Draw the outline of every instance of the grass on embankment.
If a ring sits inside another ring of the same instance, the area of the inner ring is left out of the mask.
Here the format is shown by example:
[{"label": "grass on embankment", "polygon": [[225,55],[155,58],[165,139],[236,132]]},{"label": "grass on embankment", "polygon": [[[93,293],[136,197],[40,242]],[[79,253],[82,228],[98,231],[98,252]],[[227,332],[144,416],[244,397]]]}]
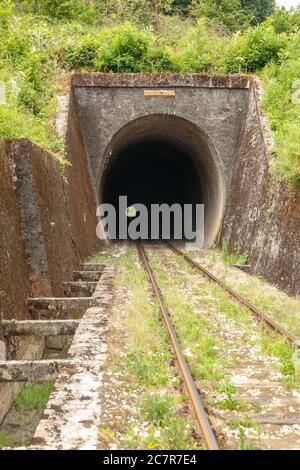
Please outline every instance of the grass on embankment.
[{"label": "grass on embankment", "polygon": [[[257,282],[262,284],[262,288],[260,291],[253,283],[252,276],[249,276],[249,283],[247,286],[243,283],[239,286],[235,281],[234,289],[241,293],[249,292],[249,286],[252,282],[252,286],[251,293],[255,292],[259,300],[255,303],[258,307],[262,307],[262,311],[268,313],[290,332],[296,335],[299,333],[300,325],[299,310],[300,304],[299,299],[294,299],[287,296],[265,296],[265,283],[257,278]],[[272,330],[262,322],[258,325],[260,333],[262,353],[268,356],[279,358],[280,370],[284,377],[282,381],[285,386],[289,389],[293,387],[300,390],[300,376],[297,371],[297,361],[295,364],[295,350],[287,339]],[[205,280],[201,275],[197,273],[200,279],[201,285],[201,289],[199,288],[198,294],[203,296],[203,286],[205,286],[204,292],[207,292],[207,298],[200,301],[207,305],[216,308],[238,324],[246,326],[253,323],[253,315],[249,310],[240,306],[238,302],[233,299],[219,286],[213,284],[209,281]],[[176,262],[180,263],[185,272],[195,273],[194,269],[188,266],[186,262],[181,258],[177,257]],[[251,301],[255,298],[251,295],[246,297]],[[293,310],[287,309],[287,305],[293,305]],[[290,316],[294,311],[294,315]]]},{"label": "grass on embankment", "polygon": [[[251,442],[256,442],[255,447],[260,448],[260,425],[251,418],[261,410],[258,404],[252,404],[239,397],[235,386],[230,380],[230,371],[241,366],[239,354],[235,354],[235,348],[231,349],[231,339],[229,342],[230,354],[226,353],[227,344],[223,340],[223,327],[227,328],[222,319],[216,320],[214,312],[219,312],[227,318],[229,326],[233,324],[237,334],[231,338],[238,343],[245,340],[251,348],[258,348],[258,353],[269,358],[271,367],[281,373],[283,377],[278,381],[286,388],[300,390],[300,377],[296,371],[293,357],[294,349],[288,341],[268,328],[254,324],[252,314],[233,300],[219,287],[206,280],[181,258],[177,256],[163,256],[161,251],[151,255],[151,263],[168,307],[180,341],[193,375],[199,382],[199,390],[206,390],[208,397],[205,404],[213,409],[225,410],[229,413],[238,413],[239,419],[233,419],[229,425],[232,431],[236,430],[239,434],[239,448],[244,449],[250,448],[246,437],[251,433]],[[170,269],[172,265],[181,267],[174,275],[170,277]],[[199,302],[204,308],[199,314]]]},{"label": "grass on embankment", "polygon": [[[227,265],[240,263],[229,263],[226,254],[222,251],[216,249],[205,253],[205,255],[198,252],[190,252],[188,255],[210,270],[226,284],[232,288],[238,293],[246,298],[264,313],[276,321],[288,331],[295,336],[300,338],[300,298],[290,296],[278,290],[273,286],[267,283],[265,279],[261,276],[249,275],[235,269]],[[229,255],[229,259],[236,261],[236,257],[246,257],[247,255],[234,255]]]}]

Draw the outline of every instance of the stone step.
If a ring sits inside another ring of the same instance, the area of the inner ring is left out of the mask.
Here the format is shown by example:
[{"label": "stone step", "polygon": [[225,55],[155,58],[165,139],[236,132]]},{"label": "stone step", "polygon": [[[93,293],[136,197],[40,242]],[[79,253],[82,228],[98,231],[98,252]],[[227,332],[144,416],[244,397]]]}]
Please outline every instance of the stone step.
[{"label": "stone step", "polygon": [[41,337],[52,336],[65,335],[67,336],[74,335],[79,323],[79,320],[27,320],[23,321],[7,320],[3,320],[2,325],[3,333],[4,337],[17,336],[36,336]]},{"label": "stone step", "polygon": [[84,297],[88,297],[92,296],[97,285],[97,282],[64,282],[63,284],[65,295],[68,297],[77,297],[79,296]]},{"label": "stone step", "polygon": [[74,281],[83,281],[98,282],[102,273],[98,271],[74,271],[73,273],[73,277]]},{"label": "stone step", "polygon": [[103,272],[105,268],[105,265],[101,264],[97,264],[83,263],[85,264],[81,264],[81,271],[90,271]]}]

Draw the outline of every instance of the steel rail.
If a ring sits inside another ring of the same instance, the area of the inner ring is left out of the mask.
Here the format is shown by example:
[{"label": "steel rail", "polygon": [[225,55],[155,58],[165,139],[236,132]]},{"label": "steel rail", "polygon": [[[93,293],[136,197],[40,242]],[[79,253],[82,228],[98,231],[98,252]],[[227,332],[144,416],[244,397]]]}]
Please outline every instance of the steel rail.
[{"label": "steel rail", "polygon": [[215,436],[209,421],[202,401],[197,390],[196,386],[187,363],[184,357],[174,328],[172,324],[168,310],[153,271],[150,265],[150,263],[144,247],[140,241],[137,245],[140,258],[148,275],[149,279],[159,303],[163,320],[166,326],[175,354],[177,360],[192,404],[198,425],[202,433],[209,450],[220,450]]},{"label": "steel rail", "polygon": [[209,280],[214,282],[220,286],[236,300],[242,305],[251,311],[258,319],[263,321],[274,330],[278,332],[283,336],[290,340],[296,348],[300,348],[300,342],[297,337],[291,334],[275,321],[266,315],[260,310],[239,294],[230,287],[224,283],[205,268],[186,254],[181,250],[170,243],[167,243],[171,250],[182,257],[191,265],[204,274]]}]

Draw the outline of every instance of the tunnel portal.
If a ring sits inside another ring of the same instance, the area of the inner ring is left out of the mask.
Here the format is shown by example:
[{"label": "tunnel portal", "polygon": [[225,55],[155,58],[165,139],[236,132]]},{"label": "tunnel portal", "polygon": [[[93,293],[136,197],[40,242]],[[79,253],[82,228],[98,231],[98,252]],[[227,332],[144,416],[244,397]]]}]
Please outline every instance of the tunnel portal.
[{"label": "tunnel portal", "polygon": [[[115,135],[106,152],[106,166],[103,170],[99,184],[99,202],[108,203],[118,208],[119,196],[127,196],[128,206],[143,204],[150,210],[152,204],[179,204],[182,208],[186,204],[191,204],[193,208],[193,229],[196,229],[196,204],[204,204],[205,210],[205,244],[209,245],[218,231],[223,201],[223,190],[221,173],[216,163],[213,148],[209,146],[208,140],[196,126],[185,120],[177,117],[156,115],[143,117],[130,123]],[[174,234],[173,220],[171,217],[171,238]],[[149,216],[149,228],[152,222]]]},{"label": "tunnel portal", "polygon": [[230,190],[248,111],[252,83],[248,76],[155,73],[143,74],[76,74],[72,78],[71,110],[74,114],[70,133],[74,138],[74,152],[83,153],[95,191],[95,198],[98,205],[104,202],[116,203],[117,196],[125,191],[131,201],[148,204],[152,202],[183,202],[201,203],[205,204],[205,246],[209,247],[217,240]]}]

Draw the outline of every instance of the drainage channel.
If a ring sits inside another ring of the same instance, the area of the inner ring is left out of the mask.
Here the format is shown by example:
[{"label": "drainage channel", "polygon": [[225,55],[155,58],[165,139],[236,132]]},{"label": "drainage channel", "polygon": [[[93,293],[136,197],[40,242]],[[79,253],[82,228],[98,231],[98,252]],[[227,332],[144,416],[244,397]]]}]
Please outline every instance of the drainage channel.
[{"label": "drainage channel", "polygon": [[[67,298],[34,298],[28,300],[28,307],[33,319],[25,321],[4,321],[2,325],[8,344],[16,337],[25,336],[45,337],[57,342],[65,341],[62,354],[46,349],[42,359],[34,361],[17,360],[0,362],[0,382],[30,383],[43,383],[47,381],[55,381],[51,394],[28,448],[35,449],[75,449],[96,448],[100,403],[98,390],[101,383],[101,368],[106,356],[106,347],[104,336],[106,329],[108,307],[112,298],[112,285],[114,274],[114,268],[97,265],[83,264],[80,272],[74,272],[74,281],[63,284]],[[81,317],[82,311],[86,311]]]}]

